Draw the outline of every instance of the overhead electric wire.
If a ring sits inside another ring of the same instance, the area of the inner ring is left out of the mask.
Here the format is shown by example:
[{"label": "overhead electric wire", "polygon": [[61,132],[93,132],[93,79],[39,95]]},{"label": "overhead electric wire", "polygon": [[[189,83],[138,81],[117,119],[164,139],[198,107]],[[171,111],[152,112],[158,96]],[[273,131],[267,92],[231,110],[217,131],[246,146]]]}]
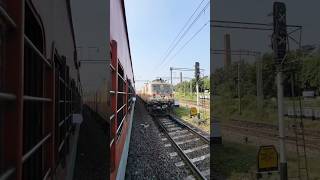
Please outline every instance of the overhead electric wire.
[{"label": "overhead electric wire", "polygon": [[[182,31],[183,33],[180,37],[178,40],[179,41],[172,41],[175,42],[172,47],[172,44],[171,47],[169,51],[168,50],[164,58],[163,57],[161,62],[157,67],[156,65],[156,69],[158,66],[158,70],[160,66],[163,65],[163,64],[167,59],[172,52],[177,46],[184,37],[189,31],[191,28],[198,20],[205,11],[209,6],[210,1],[208,1],[206,5],[204,7],[198,14],[197,16],[187,28],[184,32],[183,31],[185,28],[185,26],[179,34],[175,39],[177,39],[181,33]],[[190,19],[192,18],[195,13],[199,8],[197,8],[195,12],[193,14]],[[187,23],[188,25],[189,23],[189,19]],[[201,1],[201,3],[200,6],[202,3]]]},{"label": "overhead electric wire", "polygon": [[179,54],[186,46],[189,42],[193,40],[193,38],[199,34],[204,28],[205,27],[208,25],[209,21],[207,21],[193,36],[182,46],[181,47],[169,60],[168,62],[169,62]]},{"label": "overhead electric wire", "polygon": [[169,52],[165,57],[163,61],[164,64],[165,61],[172,52],[176,47],[182,39],[188,32],[194,24],[194,23],[198,21],[198,20],[206,9],[207,8],[209,7],[209,3],[211,2],[208,2],[204,8],[200,11],[198,15],[194,20],[188,27],[186,30],[179,39],[174,45]]},{"label": "overhead electric wire", "polygon": [[[208,24],[209,22],[208,20],[197,32],[193,34],[191,38],[187,41],[186,42],[182,47],[181,45],[181,48],[174,54],[175,55],[171,57],[173,58],[170,58],[169,62],[179,54],[188,44],[189,43],[205,28]],[[182,69],[180,69],[180,71],[185,71]],[[202,68],[201,70],[203,70]],[[189,71],[188,69],[187,71]]]},{"label": "overhead electric wire", "polygon": [[200,4],[198,6],[194,11],[193,13],[189,18],[180,31],[171,43],[165,53],[166,55],[170,49],[171,49],[173,45],[176,41],[183,31],[187,26],[192,19],[195,14],[201,6],[202,4],[205,0],[202,0]]}]

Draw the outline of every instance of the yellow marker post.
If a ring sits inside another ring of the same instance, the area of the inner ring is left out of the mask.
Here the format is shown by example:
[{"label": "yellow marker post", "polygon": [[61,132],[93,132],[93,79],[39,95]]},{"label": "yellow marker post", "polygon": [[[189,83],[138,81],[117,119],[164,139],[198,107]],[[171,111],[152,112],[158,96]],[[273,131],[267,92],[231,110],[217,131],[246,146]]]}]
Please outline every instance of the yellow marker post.
[{"label": "yellow marker post", "polygon": [[195,107],[191,107],[190,110],[190,117],[196,116],[197,114],[197,108]]},{"label": "yellow marker post", "polygon": [[278,153],[274,145],[270,145],[266,146],[260,146],[258,153],[257,162],[258,160],[258,177],[261,177],[261,174],[266,173],[278,172]]}]

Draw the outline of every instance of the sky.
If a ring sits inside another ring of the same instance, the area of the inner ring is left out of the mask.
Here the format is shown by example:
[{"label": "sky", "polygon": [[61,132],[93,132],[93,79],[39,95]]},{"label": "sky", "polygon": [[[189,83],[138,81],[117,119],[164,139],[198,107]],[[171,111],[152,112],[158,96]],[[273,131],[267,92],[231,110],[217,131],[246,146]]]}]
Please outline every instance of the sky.
[{"label": "sky", "polygon": [[[208,75],[210,70],[210,28],[209,24],[210,14],[210,5],[194,24],[189,31],[164,62],[163,60],[169,47],[172,42],[179,33],[198,6],[202,2],[201,6],[194,16],[194,19],[210,0],[182,0],[125,0],[125,4],[128,29],[133,67],[136,83],[136,89],[140,89],[147,80],[152,80],[158,77],[168,78],[170,75],[169,67],[188,68],[193,68],[196,61],[200,62],[200,68],[204,69],[203,75]],[[186,79],[194,77],[194,72],[183,72],[182,76]],[[203,26],[203,29],[182,49],[184,45],[195,33],[199,31]],[[175,70],[172,77],[180,77],[180,72]],[[174,83],[180,82],[177,78]]]},{"label": "sky", "polygon": [[[201,68],[205,69],[204,74],[209,75],[210,55],[210,29],[209,25],[205,26],[200,33],[175,56],[176,53],[184,43],[209,20],[210,9],[209,8],[201,15],[199,19],[192,27],[163,65],[159,67],[169,46],[202,0],[125,0],[127,20],[134,72],[136,81],[136,87],[140,87],[146,82],[141,80],[151,80],[157,77],[162,76],[169,77],[170,74],[169,67],[180,67],[193,68],[195,61],[199,61]],[[108,17],[107,10],[107,1],[95,0],[72,0],[72,7],[73,19],[77,44],[78,50],[78,55],[80,59],[105,59],[109,51],[105,48],[108,37],[108,23],[96,23],[99,22],[105,22]],[[251,22],[272,23],[272,17],[266,16],[272,12],[272,4],[273,0],[212,0],[212,19],[219,20],[247,21]],[[320,15],[318,8],[320,5],[320,0],[308,0],[307,2],[299,0],[284,0],[287,6],[287,20],[288,24],[303,25],[302,44],[320,44],[319,40],[320,24],[317,20]],[[212,49],[223,49],[223,36],[226,32],[231,34],[231,49],[246,49],[264,52],[270,52],[270,38],[271,32],[260,32],[249,30],[241,30],[219,29],[215,28],[212,35],[214,40]],[[101,82],[104,75],[95,73],[97,69],[102,68],[101,64],[90,64],[89,63],[81,65],[81,79],[84,87],[93,87],[100,86]],[[212,60],[213,70],[223,65],[223,56],[219,55],[215,55]],[[193,72],[183,72],[183,77],[193,77]],[[172,76],[179,77],[179,72],[175,71]],[[83,13],[85,9],[95,10],[88,13]],[[237,61],[240,57],[234,56],[231,61]],[[204,0],[200,9],[204,7],[208,0]],[[93,76],[83,76],[83,74],[90,74]],[[293,43],[291,40],[292,48],[296,48]]]},{"label": "sky", "polygon": [[[274,0],[258,0],[260,1],[252,0],[213,0],[213,15],[212,19],[217,20],[242,21],[249,22],[268,23],[272,23],[272,17],[267,15],[272,12],[272,9]],[[287,24],[301,25],[303,26],[302,37],[302,45],[312,44],[318,45],[320,44],[319,40],[320,24],[317,20],[320,15],[319,6],[320,8],[320,0],[314,0],[303,1],[299,0],[283,0],[280,2],[285,2],[287,11]],[[212,49],[222,49],[224,44],[223,41],[223,35],[228,32],[231,36],[231,49],[235,50],[238,49],[245,49],[262,52],[269,52],[273,50],[268,46],[271,44],[271,40],[270,36],[272,32],[250,30],[228,29],[214,28],[213,33],[213,45]],[[218,68],[223,66],[223,56],[219,55],[213,55],[212,64],[214,69]],[[291,49],[297,48],[296,44],[292,41],[289,41]],[[240,56],[233,56],[232,61],[234,62],[239,60]],[[297,39],[299,34],[296,33],[292,35]]]}]

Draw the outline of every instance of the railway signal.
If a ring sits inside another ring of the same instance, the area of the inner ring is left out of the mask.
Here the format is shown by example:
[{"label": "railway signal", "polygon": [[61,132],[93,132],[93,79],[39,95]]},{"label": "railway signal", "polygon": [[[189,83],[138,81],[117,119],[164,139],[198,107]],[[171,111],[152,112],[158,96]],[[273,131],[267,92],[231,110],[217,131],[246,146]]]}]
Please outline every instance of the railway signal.
[{"label": "railway signal", "polygon": [[[194,69],[188,68],[184,68],[170,67],[170,73],[171,85],[172,83],[172,77],[173,79],[172,74],[173,70],[186,71],[194,71],[195,75],[196,83],[197,101],[198,113],[199,111],[199,85],[200,75],[200,71],[202,71],[205,69],[200,69],[200,64],[199,62],[195,62],[195,67]],[[200,114],[198,114],[199,119],[200,118]],[[192,88],[190,88],[191,90],[192,93]],[[191,83],[190,86],[192,86]]]},{"label": "railway signal", "polygon": [[199,87],[200,71],[200,64],[199,62],[195,62],[195,71],[196,87],[197,103],[198,115],[198,119],[200,119],[200,115],[199,111],[200,113],[199,109],[200,111],[199,104]]},{"label": "railway signal", "polygon": [[279,2],[275,2],[273,8],[273,24],[274,28],[272,45],[273,51],[274,49],[276,63],[281,63],[286,54],[287,36],[286,14],[286,7],[284,3]]},{"label": "railway signal", "polygon": [[199,62],[195,62],[195,76],[197,83],[199,81],[200,75],[200,66]]},{"label": "railway signal", "polygon": [[277,86],[278,113],[279,127],[279,131],[280,153],[280,180],[288,180],[287,173],[287,164],[285,151],[285,138],[284,129],[283,114],[284,116],[283,109],[283,91],[282,68],[282,63],[284,59],[286,54],[287,32],[286,27],[287,29],[286,20],[286,7],[284,3],[278,2],[274,2],[273,7],[273,24],[274,30],[272,38],[272,45],[274,52],[275,56],[275,60],[278,65],[277,72],[277,76],[276,80]]}]

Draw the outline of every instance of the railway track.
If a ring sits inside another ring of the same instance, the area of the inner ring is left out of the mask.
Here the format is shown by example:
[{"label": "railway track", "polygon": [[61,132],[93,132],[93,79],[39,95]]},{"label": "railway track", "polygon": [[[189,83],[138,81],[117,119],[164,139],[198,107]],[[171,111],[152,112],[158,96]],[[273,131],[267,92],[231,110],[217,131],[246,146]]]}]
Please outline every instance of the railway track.
[{"label": "railway track", "polygon": [[[278,140],[278,134],[277,129],[269,129],[271,128],[263,129],[261,128],[244,126],[227,124],[221,124],[221,127],[225,129],[230,129],[228,130],[232,131],[246,135],[258,137],[262,137],[267,138],[273,140]],[[307,148],[316,150],[320,150],[319,146],[320,140],[319,136],[306,136],[305,143],[305,144]],[[294,134],[290,133],[291,134],[287,134],[286,139],[286,143],[294,145],[296,144]]]},{"label": "railway track", "polygon": [[183,161],[179,160],[174,164],[177,166],[185,166],[185,165],[189,167],[192,173],[185,179],[210,179],[210,151],[209,140],[199,132],[177,119],[169,115],[161,116],[157,116],[153,115],[153,117],[159,125],[166,138],[163,138],[163,140],[169,141],[171,145],[175,148],[176,152],[170,153],[170,156],[179,156]]}]

